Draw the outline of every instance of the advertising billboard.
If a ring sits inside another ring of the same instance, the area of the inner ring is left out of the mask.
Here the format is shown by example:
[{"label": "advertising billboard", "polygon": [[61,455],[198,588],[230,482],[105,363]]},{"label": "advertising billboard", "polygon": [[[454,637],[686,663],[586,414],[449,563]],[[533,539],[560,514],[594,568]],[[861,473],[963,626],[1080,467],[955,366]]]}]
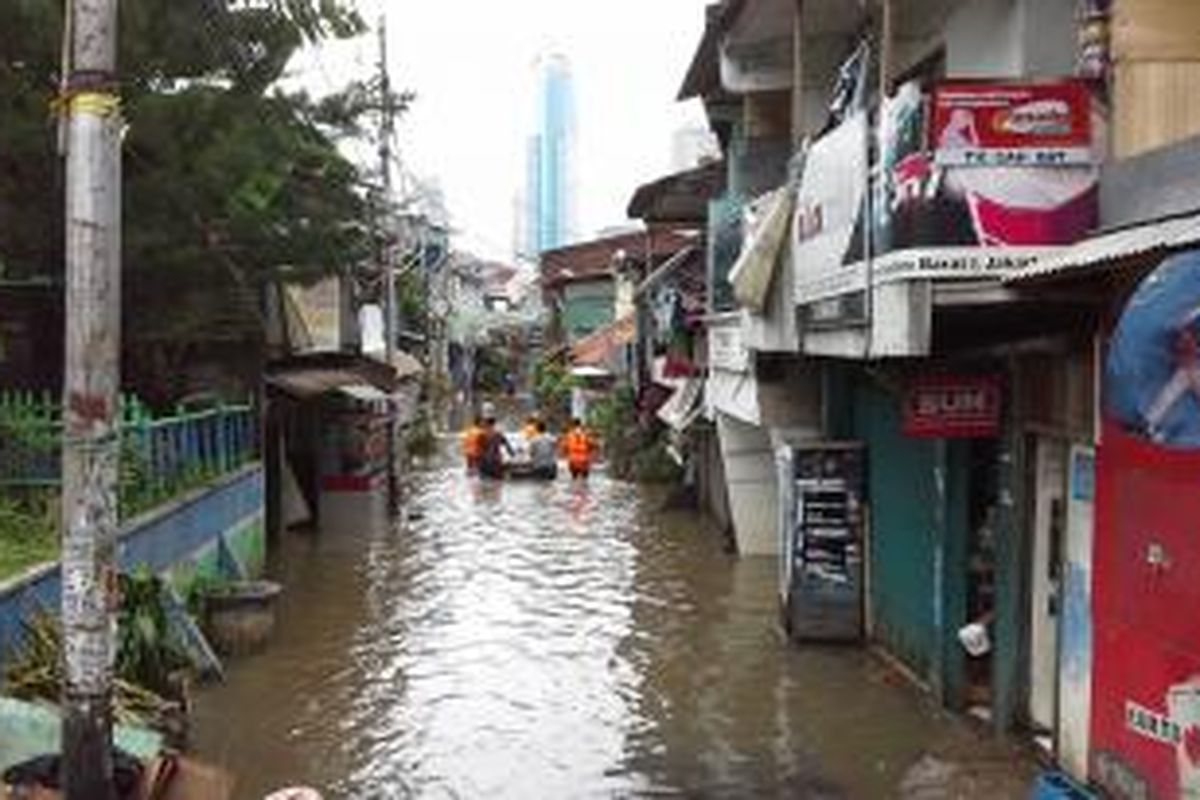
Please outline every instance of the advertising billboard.
[{"label": "advertising billboard", "polygon": [[965,81],[941,83],[932,94],[931,146],[936,164],[945,167],[1039,167],[1089,166],[1095,162],[1092,143],[1091,96],[1085,84],[1074,79],[1040,83],[1008,83]]},{"label": "advertising billboard", "polygon": [[[1048,247],[1073,243],[1094,229],[1098,218],[1099,170],[1092,160],[1090,97],[1082,84],[1068,83],[1029,86],[1029,97],[1037,97],[1053,86],[1070,98],[1068,132],[1052,136],[1049,132],[979,134],[979,128],[1005,125],[998,121],[967,123],[960,114],[974,113],[978,119],[992,120],[982,110],[967,111],[972,96],[982,105],[993,97],[1025,97],[1014,85],[979,83],[941,85],[927,98],[916,83],[905,84],[883,105],[878,136],[882,178],[876,186],[874,231],[877,255],[911,248],[958,247],[1003,249]],[[1052,145],[1071,156],[1063,159],[999,157],[1001,151],[1035,153]],[[994,154],[975,158],[954,147],[960,140],[981,142],[977,152]],[[1005,123],[1023,131],[1033,123]],[[1076,114],[1089,116],[1086,125],[1077,125]]]}]

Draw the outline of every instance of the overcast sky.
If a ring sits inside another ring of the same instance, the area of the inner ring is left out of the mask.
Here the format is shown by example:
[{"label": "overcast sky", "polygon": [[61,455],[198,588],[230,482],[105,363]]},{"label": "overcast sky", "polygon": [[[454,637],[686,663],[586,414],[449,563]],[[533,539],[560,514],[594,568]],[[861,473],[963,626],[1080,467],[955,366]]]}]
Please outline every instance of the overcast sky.
[{"label": "overcast sky", "polygon": [[[569,57],[574,72],[578,126],[577,203],[579,228],[584,234],[625,220],[625,205],[636,186],[670,170],[671,133],[685,124],[703,124],[703,113],[697,103],[679,104],[674,99],[702,31],[705,0],[437,0],[426,2],[387,0],[390,60],[394,83],[417,92],[417,102],[400,123],[399,140],[406,168],[440,183],[462,244],[490,256],[509,257],[513,243],[515,195],[523,176],[524,138],[531,125],[534,82],[533,62],[539,53],[553,48]],[[348,73],[368,71],[375,57],[370,38],[350,48],[324,48],[315,69],[329,83]],[[373,22],[383,0],[360,0],[360,6]]]}]

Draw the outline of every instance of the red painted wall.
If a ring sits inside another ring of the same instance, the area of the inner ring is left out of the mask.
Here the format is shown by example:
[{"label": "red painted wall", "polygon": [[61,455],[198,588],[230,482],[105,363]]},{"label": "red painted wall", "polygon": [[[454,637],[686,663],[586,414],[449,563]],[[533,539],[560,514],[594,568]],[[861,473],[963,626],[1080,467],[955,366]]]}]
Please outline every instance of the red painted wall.
[{"label": "red painted wall", "polygon": [[1108,425],[1097,453],[1097,511],[1095,537],[1094,607],[1095,635],[1091,760],[1091,777],[1118,798],[1200,798],[1200,450],[1170,450],[1125,434],[1117,425]]}]

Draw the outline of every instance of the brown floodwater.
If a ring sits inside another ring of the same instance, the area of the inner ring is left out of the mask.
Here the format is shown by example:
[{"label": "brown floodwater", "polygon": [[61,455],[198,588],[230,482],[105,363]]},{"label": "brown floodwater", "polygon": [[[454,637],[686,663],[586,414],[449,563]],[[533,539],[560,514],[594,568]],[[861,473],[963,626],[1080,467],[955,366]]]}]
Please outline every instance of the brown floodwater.
[{"label": "brown floodwater", "polygon": [[860,650],[798,648],[783,641],[776,624],[775,562],[733,558],[694,513],[662,511],[658,495],[598,475],[587,484],[483,483],[448,468],[418,474],[410,498],[411,522],[394,526],[364,521],[314,533],[289,533],[273,554],[272,573],[286,585],[275,639],[264,653],[231,663],[226,683],[203,690],[196,703],[197,754],[237,773],[240,798],[257,798],[281,786],[307,783],[331,798],[835,797],[956,796],[920,792],[948,775],[967,776],[974,797],[1018,797],[1028,771],[958,724],[937,715]]}]

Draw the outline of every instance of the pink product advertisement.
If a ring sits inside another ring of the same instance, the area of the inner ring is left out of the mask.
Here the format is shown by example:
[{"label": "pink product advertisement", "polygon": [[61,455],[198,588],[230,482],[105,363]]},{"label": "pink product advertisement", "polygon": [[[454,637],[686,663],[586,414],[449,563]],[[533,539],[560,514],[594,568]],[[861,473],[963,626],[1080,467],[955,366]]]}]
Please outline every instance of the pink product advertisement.
[{"label": "pink product advertisement", "polygon": [[1097,128],[1101,128],[1085,83],[1067,80],[1047,84],[1019,85],[982,82],[942,84],[927,96],[916,83],[905,84],[884,105],[881,116],[879,154],[884,179],[876,186],[874,230],[878,254],[902,249],[933,246],[1016,247],[1065,245],[1075,242],[1093,229],[1097,223],[1099,174],[1094,155]]}]

